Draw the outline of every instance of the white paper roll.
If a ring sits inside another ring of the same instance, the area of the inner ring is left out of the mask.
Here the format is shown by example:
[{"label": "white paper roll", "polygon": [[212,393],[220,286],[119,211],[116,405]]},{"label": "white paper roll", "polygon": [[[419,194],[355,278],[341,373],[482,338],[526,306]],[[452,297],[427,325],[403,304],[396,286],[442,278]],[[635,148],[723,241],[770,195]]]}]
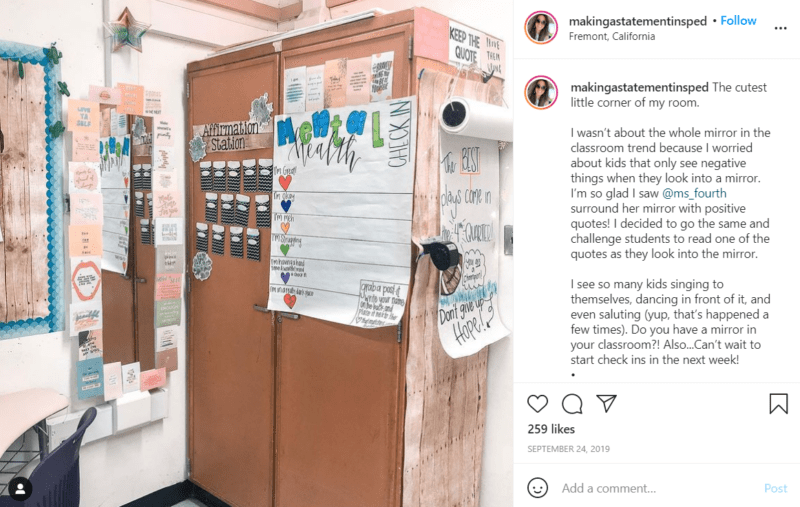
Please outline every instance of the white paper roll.
[{"label": "white paper roll", "polygon": [[513,116],[510,109],[460,97],[451,97],[450,101],[445,103],[440,110],[440,126],[447,133],[485,139],[497,140],[511,142],[513,138]]}]

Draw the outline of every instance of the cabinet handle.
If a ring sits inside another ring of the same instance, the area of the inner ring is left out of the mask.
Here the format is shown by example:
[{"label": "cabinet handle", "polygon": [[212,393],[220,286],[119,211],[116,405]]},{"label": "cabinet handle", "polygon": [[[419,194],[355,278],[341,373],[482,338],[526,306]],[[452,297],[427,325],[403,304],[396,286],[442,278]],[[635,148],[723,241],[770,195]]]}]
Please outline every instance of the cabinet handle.
[{"label": "cabinet handle", "polygon": [[263,306],[255,305],[253,305],[254,310],[265,313],[269,313],[270,311],[267,307]]},{"label": "cabinet handle", "polygon": [[136,278],[136,282],[139,283],[146,283],[147,280],[144,278]]},{"label": "cabinet handle", "polygon": [[131,276],[126,274],[120,274],[121,277],[125,280],[131,280]]}]

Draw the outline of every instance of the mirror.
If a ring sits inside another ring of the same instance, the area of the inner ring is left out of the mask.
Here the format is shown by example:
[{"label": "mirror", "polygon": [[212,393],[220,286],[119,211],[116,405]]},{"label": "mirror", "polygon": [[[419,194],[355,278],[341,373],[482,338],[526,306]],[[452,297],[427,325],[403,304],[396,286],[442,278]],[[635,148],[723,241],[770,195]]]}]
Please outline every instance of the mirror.
[{"label": "mirror", "polygon": [[[103,270],[103,291],[104,363],[120,362],[124,364],[139,362],[141,371],[152,369],[155,365],[154,318],[154,290],[155,254],[152,230],[153,204],[152,187],[153,165],[152,135],[153,121],[152,117],[128,116],[127,121],[131,141],[130,176],[128,183],[130,198],[128,208],[128,263],[125,275]],[[103,110],[104,114],[110,115],[110,107]]]}]

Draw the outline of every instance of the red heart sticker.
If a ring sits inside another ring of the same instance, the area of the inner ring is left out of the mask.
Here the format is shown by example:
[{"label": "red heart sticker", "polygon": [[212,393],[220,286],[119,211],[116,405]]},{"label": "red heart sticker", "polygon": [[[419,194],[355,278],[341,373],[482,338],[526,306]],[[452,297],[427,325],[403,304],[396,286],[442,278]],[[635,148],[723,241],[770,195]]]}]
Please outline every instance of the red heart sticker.
[{"label": "red heart sticker", "polygon": [[297,298],[295,295],[285,294],[284,297],[284,301],[289,308],[292,309],[296,302]]},{"label": "red heart sticker", "polygon": [[290,185],[292,180],[292,176],[290,175],[288,176],[280,176],[279,178],[279,182],[282,187],[284,190],[288,190],[289,185]]}]

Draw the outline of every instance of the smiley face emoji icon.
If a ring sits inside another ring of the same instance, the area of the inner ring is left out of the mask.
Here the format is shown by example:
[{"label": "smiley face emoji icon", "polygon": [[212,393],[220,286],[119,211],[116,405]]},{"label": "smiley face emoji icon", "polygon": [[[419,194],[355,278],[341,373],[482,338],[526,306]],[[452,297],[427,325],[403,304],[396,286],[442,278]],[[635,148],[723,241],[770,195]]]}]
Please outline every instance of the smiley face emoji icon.
[{"label": "smiley face emoji icon", "polygon": [[537,477],[530,480],[527,486],[528,492],[532,497],[537,498],[541,498],[547,494],[548,490],[548,485],[546,481],[541,478]]}]

